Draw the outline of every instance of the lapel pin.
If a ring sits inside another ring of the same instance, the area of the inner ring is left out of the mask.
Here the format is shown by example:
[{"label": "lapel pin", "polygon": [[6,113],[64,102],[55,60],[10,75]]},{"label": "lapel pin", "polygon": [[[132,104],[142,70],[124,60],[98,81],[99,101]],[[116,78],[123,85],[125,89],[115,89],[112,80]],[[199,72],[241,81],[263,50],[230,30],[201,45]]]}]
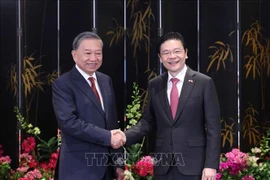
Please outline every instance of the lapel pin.
[{"label": "lapel pin", "polygon": [[193,80],[188,80],[189,83],[193,83]]}]

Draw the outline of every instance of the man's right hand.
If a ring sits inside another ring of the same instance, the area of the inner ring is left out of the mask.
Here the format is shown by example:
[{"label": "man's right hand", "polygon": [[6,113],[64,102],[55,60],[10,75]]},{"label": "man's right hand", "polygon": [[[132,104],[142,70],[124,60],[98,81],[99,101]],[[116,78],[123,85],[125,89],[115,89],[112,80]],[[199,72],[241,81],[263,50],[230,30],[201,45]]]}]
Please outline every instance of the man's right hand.
[{"label": "man's right hand", "polygon": [[115,149],[117,149],[124,145],[126,142],[126,137],[124,133],[120,130],[114,129],[116,130],[111,130],[111,146]]}]

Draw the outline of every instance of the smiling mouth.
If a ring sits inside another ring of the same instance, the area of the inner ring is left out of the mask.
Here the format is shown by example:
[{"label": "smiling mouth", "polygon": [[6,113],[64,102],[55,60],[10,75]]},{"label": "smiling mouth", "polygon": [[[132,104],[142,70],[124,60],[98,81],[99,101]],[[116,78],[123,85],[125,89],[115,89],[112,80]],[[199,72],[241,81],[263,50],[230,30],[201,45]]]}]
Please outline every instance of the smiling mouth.
[{"label": "smiling mouth", "polygon": [[92,67],[94,67],[98,64],[96,63],[87,63],[87,66]]},{"label": "smiling mouth", "polygon": [[174,65],[179,63],[179,61],[175,61],[171,62],[167,62],[171,65]]}]

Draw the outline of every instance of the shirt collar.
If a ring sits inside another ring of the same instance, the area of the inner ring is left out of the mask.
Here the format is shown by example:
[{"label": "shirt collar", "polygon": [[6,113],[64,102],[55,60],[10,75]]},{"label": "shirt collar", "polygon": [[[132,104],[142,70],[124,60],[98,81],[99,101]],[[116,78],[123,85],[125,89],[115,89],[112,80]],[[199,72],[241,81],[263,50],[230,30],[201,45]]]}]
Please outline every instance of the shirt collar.
[{"label": "shirt collar", "polygon": [[169,73],[168,74],[168,82],[170,82],[171,78],[176,78],[180,80],[180,82],[184,82],[185,75],[187,70],[187,66],[185,64],[184,67],[175,77],[171,77],[173,76]]},{"label": "shirt collar", "polygon": [[76,68],[79,72],[84,78],[87,82],[89,78],[90,77],[94,77],[95,79],[96,80],[97,80],[95,71],[92,76],[90,76],[77,66],[77,63],[75,66]]}]

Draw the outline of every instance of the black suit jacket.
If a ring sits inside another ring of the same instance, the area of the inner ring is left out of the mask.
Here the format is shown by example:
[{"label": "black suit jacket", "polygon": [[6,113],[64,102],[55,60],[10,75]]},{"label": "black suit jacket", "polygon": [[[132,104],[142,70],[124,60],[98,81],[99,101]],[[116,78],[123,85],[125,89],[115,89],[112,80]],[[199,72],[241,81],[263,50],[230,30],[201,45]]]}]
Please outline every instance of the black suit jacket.
[{"label": "black suit jacket", "polygon": [[95,72],[102,96],[104,105],[104,112],[100,103],[91,88],[87,82],[75,67],[72,70],[64,74],[54,81],[52,88],[53,88],[53,104],[56,116],[61,132],[61,136],[62,138],[59,159],[59,180],[76,180],[80,179],[99,180],[104,176],[110,163],[109,159],[113,158],[113,164],[118,157],[113,155],[111,158],[108,154],[117,153],[114,155],[121,155],[122,151],[120,150],[115,150],[110,147],[110,141],[111,137],[110,130],[118,128],[116,106],[114,93],[111,78],[103,73]]},{"label": "black suit jacket", "polygon": [[155,145],[155,154],[153,154],[155,158],[154,175],[162,175],[166,174],[173,160],[182,174],[187,175],[201,175],[203,168],[213,168],[217,169],[219,165],[221,135],[220,118],[220,112],[218,100],[213,80],[209,77],[203,74],[194,71],[188,68],[185,77],[179,101],[175,120],[172,119],[170,108],[167,96],[167,88],[168,74],[167,72],[153,79],[149,82],[148,93],[148,101],[142,119],[133,127],[125,132],[127,139],[127,145],[133,144],[155,128],[156,132]]}]

